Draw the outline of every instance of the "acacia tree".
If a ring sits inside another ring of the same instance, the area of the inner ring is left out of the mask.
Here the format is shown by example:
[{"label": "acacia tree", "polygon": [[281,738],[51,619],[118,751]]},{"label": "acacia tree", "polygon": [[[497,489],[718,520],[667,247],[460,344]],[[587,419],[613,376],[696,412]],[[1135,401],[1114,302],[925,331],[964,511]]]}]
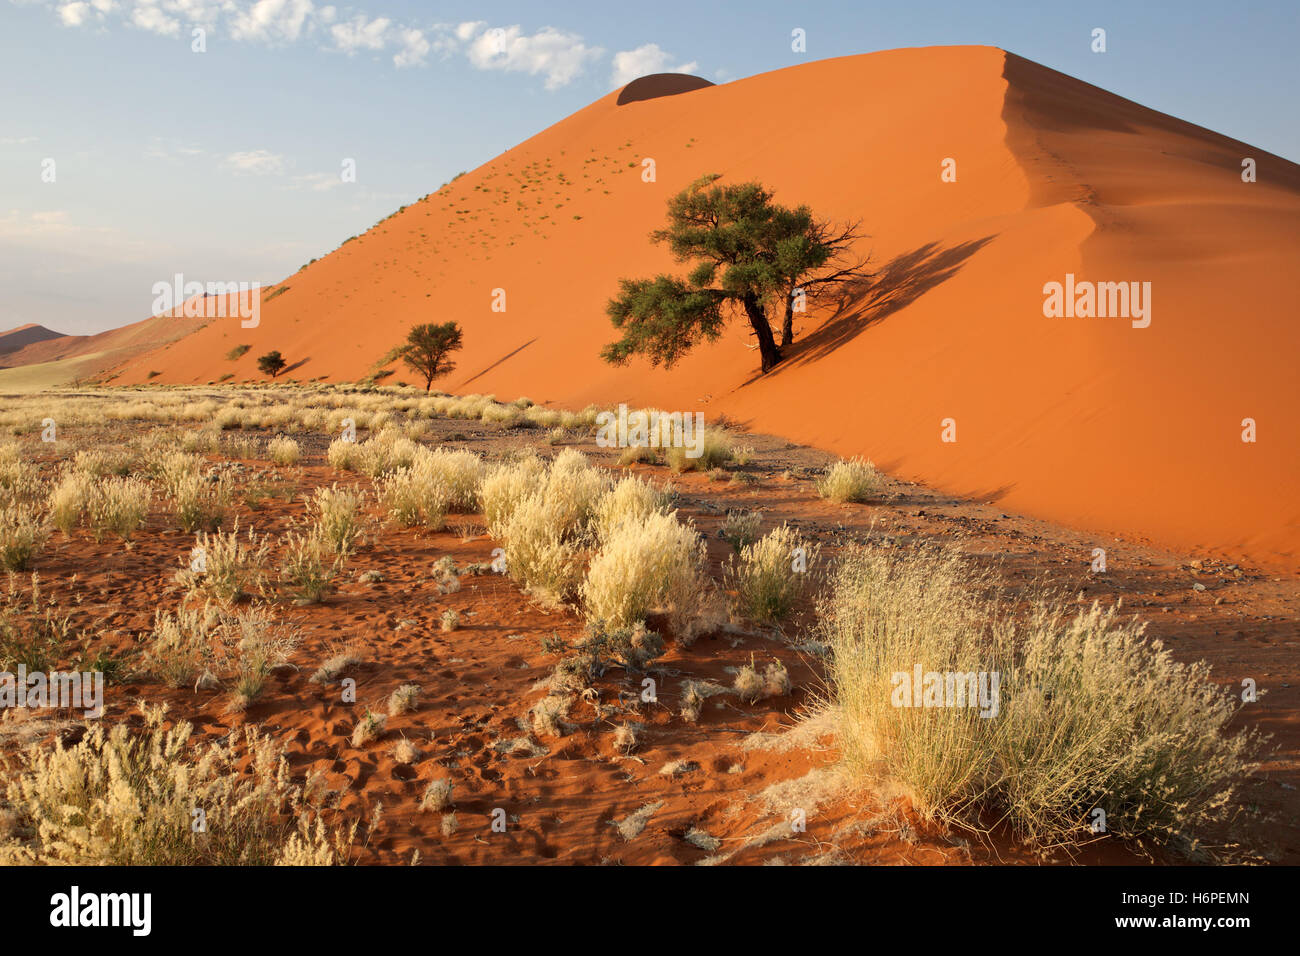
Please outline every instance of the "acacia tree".
[{"label": "acacia tree", "polygon": [[839,285],[871,278],[874,274],[867,271],[868,257],[856,255],[853,250],[856,242],[864,237],[860,230],[860,222],[855,221],[839,224],[819,220],[814,222],[808,240],[828,253],[817,267],[829,270],[809,275],[807,270],[799,271],[802,264],[797,256],[787,264],[786,288],[782,299],[783,313],[780,347],[784,348],[792,344],[794,339],[793,317],[796,303],[802,295],[805,304],[817,302]]},{"label": "acacia tree", "polygon": [[439,324],[422,324],[414,326],[409,332],[406,345],[402,347],[401,356],[406,364],[414,371],[426,379],[426,392],[430,390],[432,381],[454,369],[455,365],[448,354],[462,346],[462,332],[457,323],[453,321]]},{"label": "acacia tree", "polygon": [[[851,268],[840,261],[857,234],[853,226],[838,233],[815,219],[807,206],[790,209],[772,202],[772,193],[756,182],[712,187],[716,174],[702,178],[668,201],[668,227],[651,233],[651,241],[666,243],[677,261],[694,263],[684,279],[663,274],[650,279],[620,280],[620,294],[608,302],[607,313],[623,338],[606,346],[601,353],[604,360],[620,365],[636,354],[647,356],[653,365],[669,367],[702,341],[718,339],[729,316],[738,311],[748,320],[759,347],[762,372],[767,373],[782,357],[768,314],[769,302],[783,299],[792,314],[794,288],[818,288]],[[835,272],[821,277],[816,273],[831,262]],[[790,335],[783,334],[783,344],[789,344],[793,335],[791,314]]]},{"label": "acacia tree", "polygon": [[265,354],[258,359],[258,367],[261,372],[269,374],[274,380],[285,367],[286,363],[278,349]]}]

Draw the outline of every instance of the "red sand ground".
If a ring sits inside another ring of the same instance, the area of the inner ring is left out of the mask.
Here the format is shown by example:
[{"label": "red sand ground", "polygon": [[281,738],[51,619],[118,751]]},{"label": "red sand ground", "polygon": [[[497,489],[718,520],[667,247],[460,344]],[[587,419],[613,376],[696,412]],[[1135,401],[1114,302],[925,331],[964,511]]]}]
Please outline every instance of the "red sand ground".
[{"label": "red sand ground", "polygon": [[[529,735],[517,723],[544,693],[538,686],[560,659],[542,643],[553,636],[573,644],[583,631],[575,613],[541,611],[505,576],[464,574],[460,591],[442,593],[431,568],[448,554],[460,565],[491,561],[497,543],[482,533],[480,516],[452,515],[447,532],[423,533],[386,526],[372,505],[374,523],[335,593],[323,604],[299,608],[281,593],[274,614],[301,627],[304,641],[247,714],[226,714],[230,689],[197,692],[137,679],[108,687],[106,721],[131,720],[137,699],[169,703],[171,718],[191,721],[199,738],[216,741],[242,722],[257,722],[286,746],[294,775],[321,771],[351,819],[365,819],[382,803],[383,823],[372,837],[358,840],[357,863],[408,863],[417,849],[423,863],[700,863],[711,854],[686,839],[692,827],[722,841],[715,853],[733,863],[847,862],[920,865],[1038,861],[1002,828],[984,837],[924,824],[904,800],[864,791],[823,793],[817,783],[836,765],[833,740],[794,733],[784,749],[749,749],[750,733],[784,734],[804,716],[820,689],[820,663],[801,643],[811,619],[805,607],[780,635],[759,630],[715,633],[687,647],[670,641],[655,703],[620,714],[620,692],[636,693],[641,675],[614,668],[596,682],[597,697],[575,702],[565,737],[535,737],[536,750],[509,745]],[[1293,864],[1300,858],[1296,787],[1300,782],[1300,683],[1294,625],[1297,582],[1208,562],[1196,568],[1169,552],[1115,542],[1107,575],[1090,574],[1089,537],[895,481],[871,504],[837,505],[818,498],[809,476],[827,457],[772,436],[751,435],[756,454],[744,485],[639,464],[634,472],[677,486],[682,511],[707,538],[710,570],[716,577],[730,548],[716,535],[727,508],[763,509],[763,531],[787,520],[823,546],[829,559],[846,540],[953,542],[992,567],[1011,593],[1043,581],[1083,601],[1124,601],[1181,660],[1208,660],[1214,682],[1234,688],[1249,674],[1265,692],[1240,721],[1274,736],[1259,771],[1248,780],[1238,802],[1248,810],[1239,827],[1209,835],[1211,843],[1243,846],[1252,859]],[[46,595],[116,654],[138,654],[160,607],[172,607],[182,596],[172,577],[194,543],[158,505],[129,550],[112,538],[99,544],[83,529],[55,535],[34,563]],[[303,468],[283,468],[247,461],[240,487],[263,489],[259,507],[238,506],[239,527],[280,534],[302,515],[304,494],[332,482],[371,484],[324,464],[325,436],[306,436]],[[731,686],[734,670],[750,661],[783,660],[794,682],[793,693],[747,705],[727,694],[709,699],[697,724],[679,718],[681,680],[704,680]],[[428,441],[488,453],[535,443],[551,454],[541,434],[435,418]],[[390,719],[384,738],[356,747],[349,738],[366,705],[380,710],[393,689],[412,680],[424,687],[418,711]],[[342,704],[338,687],[309,683],[313,670],[345,645],[358,653],[357,704]],[[459,831],[443,836],[440,816],[418,810],[429,781],[451,778]],[[25,711],[0,724],[0,761],[28,733],[47,738],[58,732]],[[1109,839],[1081,848],[1075,863],[1131,863],[1143,860]],[[612,746],[615,726],[643,722],[639,748],[625,756]],[[625,841],[611,824],[656,803],[643,833]],[[413,766],[398,764],[390,751],[405,736],[425,755]],[[493,835],[488,824],[496,807],[508,811],[508,832]],[[807,811],[807,832],[789,833],[790,807]],[[458,630],[441,632],[438,620],[448,607],[462,615]],[[581,442],[577,447],[610,466],[615,456]],[[277,485],[297,490],[292,504],[271,493]],[[384,579],[368,584],[360,575],[375,571]],[[45,446],[32,451],[52,468]]]},{"label": "red sand ground", "polygon": [[[1116,531],[1190,549],[1293,568],[1300,538],[1300,399],[1291,367],[1300,345],[1289,275],[1300,248],[1300,168],[1277,157],[1143,107],[995,48],[959,47],[902,50],[824,61],[620,106],[612,93],[377,226],[284,282],[288,289],[267,302],[256,331],[224,320],[126,365],[115,382],[208,382],[228,373],[255,380],[257,355],[278,348],[300,379],[359,380],[416,322],[455,319],[465,329],[465,348],[446,388],[570,405],[623,400],[719,415],[843,454],[865,454],[901,478],[1095,532]],[[776,190],[778,201],[808,204],[821,215],[862,220],[881,281],[832,309],[808,316],[786,362],[761,380],[742,325],[668,374],[640,362],[622,370],[602,364],[597,353],[614,336],[603,309],[619,278],[674,268],[666,251],[645,238],[663,219],[665,199],[702,174],[717,171],[730,182],[757,179]],[[1082,280],[1152,282],[1152,325],[1136,330],[1125,319],[1044,318],[1042,286],[1068,273]],[[1241,182],[1242,158],[1257,160],[1258,183]],[[957,421],[957,443],[940,442],[941,421]],[[1258,422],[1258,442],[1241,441],[1242,419]],[[493,289],[506,289],[507,312],[491,312]],[[945,157],[957,162],[956,183],[939,179]],[[640,179],[645,156],[656,160],[657,182]],[[240,342],[253,347],[235,364],[223,356]]]}]

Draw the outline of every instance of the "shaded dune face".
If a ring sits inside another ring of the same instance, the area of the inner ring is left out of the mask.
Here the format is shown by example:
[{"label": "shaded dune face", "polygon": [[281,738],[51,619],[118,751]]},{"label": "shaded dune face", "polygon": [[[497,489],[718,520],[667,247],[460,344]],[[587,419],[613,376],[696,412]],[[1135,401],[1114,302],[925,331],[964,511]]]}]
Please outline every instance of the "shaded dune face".
[{"label": "shaded dune face", "polygon": [[22,349],[27,346],[35,343],[63,337],[62,333],[55,332],[37,324],[28,324],[0,334],[0,357]]},{"label": "shaded dune face", "polygon": [[[1294,164],[992,47],[906,49],[820,61],[714,86],[679,73],[646,77],[608,95],[372,228],[282,282],[252,331],[218,318],[168,348],[165,361],[148,355],[128,361],[116,383],[160,381],[260,380],[255,357],[276,348],[299,367],[295,378],[358,381],[418,322],[457,320],[466,344],[444,390],[528,397],[569,407],[622,401],[722,417],[844,455],[866,455],[902,478],[1094,532],[1105,543],[1120,535],[1293,566],[1300,539],[1300,407],[1291,364],[1300,347],[1300,326],[1286,312],[1300,240],[1300,170]],[[615,336],[604,309],[621,278],[684,270],[646,236],[661,226],[668,197],[711,171],[730,182],[760,180],[785,204],[807,204],[826,218],[860,220],[876,278],[796,317],[797,340],[773,373],[763,376],[742,320],[667,372],[640,361],[615,369],[597,354]],[[1095,282],[1152,282],[1152,322],[1140,330],[1121,318],[1045,318],[1044,286],[1068,275]],[[1258,422],[1258,442],[1240,441],[1246,418]],[[1258,182],[1242,183],[1244,157],[1257,163]],[[956,442],[942,442],[944,420],[954,420]],[[251,347],[238,361],[223,357],[238,343]],[[506,291],[506,311],[493,311],[497,289]],[[656,177],[648,182],[642,163],[653,158]],[[950,159],[956,181],[941,178]]]},{"label": "shaded dune face", "polygon": [[617,105],[675,95],[716,85],[706,79],[686,74],[674,73],[662,73],[641,77],[628,84],[620,91],[616,101]]}]

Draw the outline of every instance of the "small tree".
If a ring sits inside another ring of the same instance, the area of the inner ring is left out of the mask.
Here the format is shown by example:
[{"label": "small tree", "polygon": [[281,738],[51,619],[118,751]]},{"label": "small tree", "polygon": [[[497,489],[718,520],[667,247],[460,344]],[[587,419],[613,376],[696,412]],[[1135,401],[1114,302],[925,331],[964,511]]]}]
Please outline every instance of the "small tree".
[{"label": "small tree", "polygon": [[273,350],[258,358],[258,367],[260,371],[271,376],[273,380],[286,367],[286,363],[278,350]]},{"label": "small tree", "polygon": [[402,349],[401,356],[406,364],[415,372],[425,378],[427,393],[433,380],[453,370],[456,364],[448,357],[451,352],[460,348],[462,344],[462,331],[454,321],[438,324],[422,324],[414,326],[408,334],[407,344]]},{"label": "small tree", "polygon": [[[761,369],[765,374],[781,360],[781,347],[793,341],[793,308],[798,289],[818,290],[826,284],[866,275],[861,268],[866,261],[844,262],[857,233],[855,224],[838,229],[815,219],[807,206],[790,209],[772,202],[772,193],[756,182],[708,188],[719,177],[715,174],[699,180],[668,201],[668,227],[651,233],[651,241],[667,243],[677,261],[694,263],[684,279],[662,274],[651,279],[621,280],[620,294],[607,304],[607,313],[624,337],[601,350],[603,359],[620,365],[636,353],[647,356],[653,364],[669,367],[703,340],[717,340],[730,313],[739,310],[748,321],[760,349]],[[786,309],[779,346],[767,310],[775,302]]]}]

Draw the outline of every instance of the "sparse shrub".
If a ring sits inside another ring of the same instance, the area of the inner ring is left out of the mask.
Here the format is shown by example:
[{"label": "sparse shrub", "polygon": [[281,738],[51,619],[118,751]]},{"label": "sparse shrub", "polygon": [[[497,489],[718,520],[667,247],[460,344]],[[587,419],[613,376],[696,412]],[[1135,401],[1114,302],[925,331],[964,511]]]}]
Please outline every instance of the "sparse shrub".
[{"label": "sparse shrub", "polygon": [[[6,788],[6,802],[18,825],[0,833],[0,862],[7,864],[101,866],[256,865],[297,863],[338,864],[346,862],[355,830],[327,827],[314,794],[320,789],[312,779],[304,786],[292,785],[282,750],[255,727],[247,726],[207,745],[192,741],[193,727],[186,721],[164,726],[164,708],[141,706],[145,724],[137,733],[124,721],[109,728],[105,722],[92,721],[84,737],[73,746],[33,747],[16,753]],[[204,808],[208,829],[199,840],[192,831],[193,808]]]},{"label": "sparse shrub", "polygon": [[48,532],[44,524],[27,508],[14,504],[0,510],[0,567],[7,571],[27,570],[34,556],[41,551],[48,537]]},{"label": "sparse shrub", "polygon": [[420,810],[427,812],[440,812],[453,804],[453,782],[448,778],[441,778],[430,781],[421,797]]},{"label": "sparse shrub", "polygon": [[317,527],[308,532],[292,531],[281,537],[283,553],[279,579],[294,588],[299,601],[307,603],[317,603],[332,590],[337,577],[343,570],[349,555],[348,551],[336,551]]},{"label": "sparse shrub", "polygon": [[20,666],[25,666],[29,673],[48,671],[66,652],[66,647],[76,633],[68,616],[59,614],[53,603],[42,595],[38,574],[32,573],[30,593],[25,594],[18,588],[18,575],[10,573],[6,590],[0,593],[0,672],[15,674]]},{"label": "sparse shrub", "polygon": [[234,495],[234,483],[227,473],[203,475],[196,471],[165,475],[163,480],[170,497],[173,514],[179,528],[184,532],[214,531],[222,525]]},{"label": "sparse shrub", "polygon": [[484,518],[489,533],[493,538],[502,539],[506,523],[514,511],[523,500],[535,492],[547,474],[547,465],[534,455],[529,455],[515,462],[497,465],[486,472],[480,482],[479,492]]},{"label": "sparse shrub", "polygon": [[728,510],[720,529],[721,535],[732,547],[734,553],[739,554],[743,548],[757,540],[762,518],[761,512],[734,509]]},{"label": "sparse shrub", "polygon": [[243,712],[262,695],[267,678],[274,667],[287,661],[288,655],[298,644],[299,636],[295,626],[276,622],[265,609],[249,608],[224,617],[222,634],[228,656],[234,657],[237,662],[235,686],[228,709],[232,713]]},{"label": "sparse shrub", "polygon": [[129,452],[122,450],[100,449],[85,449],[77,452],[73,460],[72,469],[89,475],[95,478],[101,478],[113,475],[121,477],[130,474],[134,463],[134,458]]},{"label": "sparse shrub", "polygon": [[387,719],[387,715],[368,710],[354,727],[350,742],[354,748],[360,748],[383,736],[385,731]]},{"label": "sparse shrub", "polygon": [[224,405],[214,416],[213,422],[218,431],[228,431],[242,428],[244,424],[244,410],[232,405]]},{"label": "sparse shrub", "polygon": [[392,749],[392,754],[396,763],[403,765],[410,765],[418,762],[422,755],[420,749],[409,739],[403,737],[397,741]]},{"label": "sparse shrub", "polygon": [[376,482],[379,503],[393,520],[405,527],[421,526],[431,530],[440,530],[445,524],[445,517],[451,493],[429,456],[425,453],[410,466],[401,468]]},{"label": "sparse shrub", "polygon": [[737,672],[734,680],[733,687],[741,701],[745,703],[754,703],[762,697],[765,687],[765,682],[758,672],[751,658],[750,663],[742,666]]},{"label": "sparse shrub", "polygon": [[449,608],[442,613],[441,620],[441,630],[444,632],[451,632],[457,630],[460,625],[460,614],[454,609]]},{"label": "sparse shrub", "polygon": [[397,716],[413,712],[417,709],[419,696],[421,691],[420,685],[409,683],[400,686],[391,694],[388,703],[388,715]]},{"label": "sparse shrub", "polygon": [[272,461],[281,465],[296,465],[301,459],[301,450],[297,441],[284,435],[279,435],[267,443],[267,454]]},{"label": "sparse shrub", "polygon": [[317,489],[307,506],[308,518],[313,522],[316,533],[338,553],[352,553],[361,536],[362,518],[361,510],[364,503],[364,493],[342,489],[335,485],[327,489],[322,487]]},{"label": "sparse shrub", "polygon": [[361,658],[351,651],[343,651],[330,656],[312,675],[309,679],[309,683],[324,684],[330,684],[336,681],[350,670],[361,663]]},{"label": "sparse shrub", "polygon": [[408,468],[427,451],[403,435],[397,430],[390,427],[359,444],[356,456],[356,469],[373,478],[378,478],[399,470]]},{"label": "sparse shrub", "polygon": [[703,588],[702,571],[704,545],[693,528],[678,522],[675,514],[652,513],[641,522],[620,524],[610,535],[592,559],[581,591],[588,620],[613,628],[631,626],[653,611],[662,611],[670,615],[676,628],[685,628],[698,602]]},{"label": "sparse shrub", "polygon": [[[227,436],[222,440],[220,454],[229,459],[236,460],[251,460],[263,457],[261,440],[253,435]],[[247,422],[251,425],[256,423]]]},{"label": "sparse shrub", "polygon": [[842,459],[829,467],[815,482],[818,493],[824,498],[838,503],[855,502],[865,502],[880,492],[882,485],[881,476],[870,462],[860,458],[846,460]]},{"label": "sparse shrub", "polygon": [[629,445],[620,451],[617,461],[619,466],[624,467],[639,463],[659,464],[663,458],[661,449],[647,445]]},{"label": "sparse shrub", "polygon": [[91,477],[83,472],[69,469],[50,492],[48,503],[50,522],[67,536],[80,523],[93,495],[94,483]]},{"label": "sparse shrub", "polygon": [[[1234,795],[1261,740],[1255,732],[1225,733],[1238,708],[1230,697],[1208,680],[1208,665],[1177,663],[1160,643],[1147,640],[1138,621],[1120,622],[1117,607],[1066,611],[1064,607],[1039,598],[1025,617],[1011,617],[985,594],[991,581],[951,551],[860,548],[842,555],[822,616],[821,631],[832,652],[832,675],[840,748],[851,771],[867,777],[886,777],[906,786],[923,815],[944,820],[1006,821],[1025,841],[1043,848],[1089,839],[1092,808],[1106,810],[1108,832],[1121,838],[1195,845],[1196,832],[1231,815]],[[919,666],[927,673],[958,675],[945,686],[925,690],[947,700],[973,678],[985,673],[985,693],[977,706],[900,706],[900,679]]]},{"label": "sparse shrub", "polygon": [[621,724],[616,728],[613,741],[615,750],[625,755],[631,754],[638,746],[638,735],[634,726],[630,724]]},{"label": "sparse shrub", "polygon": [[332,441],[327,450],[327,459],[330,466],[336,470],[343,471],[357,471],[361,460],[361,454],[359,450],[359,443],[340,438]]},{"label": "sparse shrub", "polygon": [[88,504],[88,519],[98,542],[110,531],[126,541],[144,524],[153,492],[145,482],[137,478],[108,477],[96,482]]},{"label": "sparse shrub", "polygon": [[534,733],[540,736],[561,737],[569,730],[566,719],[573,698],[567,695],[550,694],[544,697],[529,710]]},{"label": "sparse shrub", "polygon": [[589,625],[586,637],[578,646],[581,652],[595,655],[597,659],[593,670],[603,672],[607,660],[628,668],[642,670],[663,654],[665,647],[662,637],[639,621],[631,626],[607,630]]},{"label": "sparse shrub", "polygon": [[792,686],[788,671],[784,663],[778,660],[774,660],[765,667],[763,676],[764,682],[763,697],[775,697],[784,696],[790,693]]},{"label": "sparse shrub", "polygon": [[605,541],[623,522],[640,522],[651,514],[666,511],[671,501],[671,493],[651,483],[635,477],[625,477],[617,482],[612,489],[601,498],[595,509],[595,533],[598,540]]},{"label": "sparse shrub", "polygon": [[245,596],[264,593],[266,585],[266,566],[270,551],[270,544],[266,535],[258,536],[251,528],[241,541],[237,523],[234,529],[227,533],[199,532],[196,536],[196,555],[201,558],[202,571],[194,566],[195,556],[177,575],[178,582],[192,590],[203,592],[228,608]]},{"label": "sparse shrub", "polygon": [[734,453],[731,438],[725,431],[714,428],[704,428],[695,436],[699,446],[700,454],[696,457],[687,456],[687,448],[673,445],[666,448],[664,454],[669,467],[676,473],[694,470],[707,472],[720,468],[732,460]]},{"label": "sparse shrub", "polygon": [[500,424],[509,426],[524,424],[527,420],[523,411],[519,408],[510,405],[494,404],[484,407],[479,418],[486,423]]},{"label": "sparse shrub", "polygon": [[560,516],[561,504],[540,494],[536,494],[527,498],[514,510],[501,536],[505,546],[507,574],[544,606],[555,607],[574,596],[582,579],[582,552],[574,542],[566,538],[563,520]]},{"label": "sparse shrub", "polygon": [[680,716],[689,723],[697,722],[702,713],[705,698],[695,681],[687,681],[684,685],[681,699]]},{"label": "sparse shrub", "polygon": [[746,545],[733,557],[726,574],[728,585],[736,590],[736,605],[739,611],[753,620],[768,623],[781,621],[789,614],[806,589],[810,570],[816,560],[819,549],[802,539],[797,532],[783,524],[755,543]]},{"label": "sparse shrub", "polygon": [[144,654],[143,663],[146,670],[172,687],[190,686],[199,675],[212,666],[216,633],[221,617],[214,607],[192,608],[183,605],[173,612],[156,609],[151,641]]},{"label": "sparse shrub", "polygon": [[458,512],[473,512],[479,508],[478,489],[483,469],[482,458],[470,451],[439,448],[428,454],[431,470],[439,479],[446,496],[446,506],[448,510]]}]

